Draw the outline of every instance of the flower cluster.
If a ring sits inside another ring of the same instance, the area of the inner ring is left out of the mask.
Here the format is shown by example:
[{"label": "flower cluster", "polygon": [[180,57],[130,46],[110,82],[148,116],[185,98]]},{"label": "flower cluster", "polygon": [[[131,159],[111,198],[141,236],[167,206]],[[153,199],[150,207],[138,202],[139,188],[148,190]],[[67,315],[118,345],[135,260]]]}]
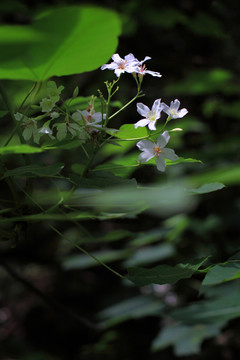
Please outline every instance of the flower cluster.
[{"label": "flower cluster", "polygon": [[[138,121],[134,126],[135,128],[148,126],[149,130],[156,131],[156,122],[160,119],[162,110],[168,116],[164,126],[172,119],[182,118],[184,116],[189,112],[184,108],[179,111],[180,101],[177,99],[171,102],[169,106],[164,103],[161,103],[161,98],[154,101],[151,109],[142,103],[137,103],[137,111],[143,118]],[[155,157],[156,164],[159,171],[165,171],[166,165],[165,158],[175,161],[179,158],[172,149],[165,148],[170,138],[169,133],[165,131],[158,136],[156,144],[149,140],[142,140],[137,143],[137,146],[142,152],[139,157],[139,162],[146,162]],[[102,65],[101,69],[104,70],[106,69],[113,70],[118,78],[123,73],[132,73],[133,75],[138,74],[141,84],[142,76],[148,74],[161,78],[161,74],[157,72],[147,70],[144,62],[151,59],[148,55],[143,59],[145,60],[140,61],[131,53],[122,58],[117,53],[112,56],[113,63]]]},{"label": "flower cluster", "polygon": [[[116,115],[139,97],[143,95],[141,89],[143,76],[147,74],[157,77],[163,76],[158,72],[147,70],[144,63],[152,58],[146,56],[141,62],[131,53],[122,58],[117,54],[113,54],[111,63],[102,65],[101,70],[109,69],[113,70],[118,79],[111,82],[105,81],[108,96],[106,100],[99,89],[100,97],[96,100],[96,96],[92,96],[87,108],[83,110],[78,109],[78,105],[82,104],[82,98],[77,96],[80,88],[76,87],[71,98],[64,101],[61,98],[61,93],[64,88],[62,85],[58,87],[54,81],[49,81],[46,86],[44,96],[38,105],[30,106],[37,111],[30,118],[25,114],[18,112],[15,114],[15,118],[23,129],[23,137],[25,141],[32,141],[39,144],[41,138],[48,143],[50,140],[59,141],[71,141],[72,137],[78,139],[82,147],[87,141],[92,140],[95,148],[101,148],[101,142],[106,142],[104,131],[111,135],[115,133],[115,129],[111,129],[107,127],[108,121]],[[174,161],[179,158],[172,149],[165,148],[170,138],[168,131],[164,131],[161,135],[157,128],[157,123],[161,116],[162,112],[167,115],[162,131],[171,119],[183,118],[188,112],[186,108],[179,109],[180,103],[178,99],[172,100],[169,106],[164,103],[159,98],[154,101],[151,109],[146,105],[140,102],[137,103],[137,112],[143,117],[133,125],[135,128],[147,126],[150,131],[154,131],[153,136],[159,134],[156,143],[151,140],[152,135],[150,133],[135,145],[143,152],[139,156],[139,162],[146,162],[155,157],[156,164],[159,171],[165,171],[166,165],[165,158]],[[109,117],[109,108],[113,103],[111,102],[112,96],[118,91],[119,86],[114,87],[123,73],[131,73],[135,78],[137,85],[137,92],[136,96]],[[98,101],[96,106],[103,111],[95,111],[94,101]]]},{"label": "flower cluster", "polygon": [[31,140],[38,144],[43,136],[44,141],[48,139],[61,141],[65,139],[77,138],[83,143],[90,139],[94,134],[94,136],[101,130],[103,122],[106,116],[100,112],[95,112],[94,107],[94,103],[95,97],[92,97],[87,110],[76,110],[72,113],[71,106],[71,102],[77,95],[73,95],[72,99],[66,101],[63,108],[57,104],[61,99],[59,98],[64,87],[62,86],[57,87],[56,83],[53,81],[48,81],[45,91],[46,98],[45,96],[38,105],[34,105],[33,108],[37,110],[37,112],[41,111],[41,115],[29,117],[19,112],[15,113],[15,119],[20,122],[20,124],[23,129],[23,137],[26,142]]},{"label": "flower cluster", "polygon": [[124,72],[142,75],[149,74],[156,77],[161,77],[162,75],[158,72],[151,71],[147,69],[145,65],[143,65],[144,62],[151,59],[151,57],[147,56],[143,59],[145,60],[140,61],[131,53],[122,58],[118,55],[120,54],[114,54],[112,57],[113,62],[109,63],[111,64],[106,64],[102,65],[101,69],[104,70],[106,69],[113,70],[117,77],[118,77]]},{"label": "flower cluster", "polygon": [[[151,111],[147,106],[142,103],[137,104],[137,112],[145,118],[138,121],[134,126],[135,128],[139,127],[143,127],[147,125],[150,130],[156,130],[156,122],[160,117],[162,111],[166,113],[168,117],[165,124],[172,119],[181,118],[188,113],[187,109],[183,109],[179,110],[180,103],[178,99],[172,100],[169,107],[165,103],[161,103],[161,98],[154,101]],[[142,140],[137,143],[137,147],[143,152],[139,157],[139,162],[146,162],[155,156],[156,165],[159,171],[165,171],[166,163],[164,158],[175,161],[179,158],[172,149],[165,148],[165,147],[169,140],[171,138],[166,130],[162,135],[159,135],[156,144],[148,140]]]}]

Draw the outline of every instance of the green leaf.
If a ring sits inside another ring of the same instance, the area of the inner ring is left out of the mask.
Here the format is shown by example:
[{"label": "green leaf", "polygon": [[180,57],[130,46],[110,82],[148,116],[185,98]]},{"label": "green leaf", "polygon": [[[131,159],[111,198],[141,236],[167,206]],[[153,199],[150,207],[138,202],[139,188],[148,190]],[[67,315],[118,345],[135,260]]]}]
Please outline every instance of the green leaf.
[{"label": "green leaf", "polygon": [[75,182],[78,186],[85,188],[108,188],[113,186],[126,185],[134,185],[136,186],[137,184],[135,179],[124,179],[118,176],[116,176],[109,172],[100,171],[96,171],[89,174],[88,177],[82,177],[78,175],[74,174],[70,174],[70,179]]},{"label": "green leaf", "polygon": [[225,263],[219,264],[216,265],[210,268],[204,279],[202,283],[202,287],[216,285],[225,282],[240,278],[240,261],[235,260],[237,261],[230,261]]},{"label": "green leaf", "polygon": [[219,334],[221,326],[221,324],[211,324],[209,325],[199,324],[192,326],[188,326],[180,324],[170,324],[163,328],[154,340],[151,347],[152,351],[158,351],[172,345],[174,346],[174,352],[176,356],[185,356],[199,353],[201,345],[204,339],[210,338]]},{"label": "green leaf", "polygon": [[32,24],[25,27],[13,26],[0,26],[1,42],[5,44],[1,46],[0,63],[0,78],[5,79],[23,79],[37,81],[42,81],[53,76],[59,76],[75,74],[93,70],[106,63],[114,52],[117,46],[117,37],[120,33],[120,23],[116,13],[110,10],[94,6],[70,6],[62,8],[57,8],[46,11],[38,16]]},{"label": "green leaf", "polygon": [[[93,267],[101,265],[96,261],[96,260],[89,256],[84,254],[77,254],[79,255],[74,255],[66,258],[62,263],[62,267],[66,270],[80,269],[84,269]],[[124,249],[126,250],[109,250],[94,252],[90,254],[92,255],[101,261],[106,264],[109,263],[126,258],[128,254],[128,250]]]},{"label": "green leaf", "polygon": [[226,186],[221,183],[208,183],[210,184],[205,184],[199,187],[200,188],[192,189],[188,189],[187,191],[192,194],[203,194],[212,192],[223,189]]},{"label": "green leaf", "polygon": [[21,145],[17,145],[4,147],[0,147],[0,153],[1,155],[10,154],[23,154],[38,153],[43,151],[43,149],[39,147],[34,147],[29,145],[23,144]]},{"label": "green leaf", "polygon": [[[103,209],[103,211],[112,211],[109,209],[114,209],[119,208],[123,211],[130,208],[140,207],[143,209],[147,209],[158,216],[164,216],[191,208],[196,201],[193,196],[191,196],[185,192],[186,185],[178,181],[178,183],[168,183],[167,185],[157,186],[154,184],[150,187],[137,187],[135,182],[131,185],[127,186],[125,185],[110,187],[105,187],[103,191],[100,191],[89,193],[87,197],[82,197],[80,192],[74,194],[74,196],[69,200],[69,204],[74,204],[84,206],[92,206],[98,209]],[[92,186],[94,186],[93,182]]]},{"label": "green leaf", "polygon": [[148,132],[146,128],[144,127],[139,127],[136,129],[135,130],[134,124],[125,124],[120,127],[120,129],[113,135],[116,137],[124,140],[128,139],[132,140],[147,136],[148,134]]},{"label": "green leaf", "polygon": [[[169,165],[174,165],[184,163],[201,163],[202,165],[202,161],[200,160],[195,159],[191,158],[187,158],[179,157],[176,161],[172,161],[172,160],[165,159],[167,167]],[[147,163],[142,163],[144,164],[148,164],[146,165],[152,164],[156,165],[155,160],[155,158],[150,159]]]},{"label": "green leaf", "polygon": [[56,163],[56,164],[45,166],[47,165],[37,165],[33,164],[16,168],[11,170],[7,170],[3,176],[2,179],[6,178],[10,176],[27,177],[36,177],[52,176],[57,174],[64,168],[64,164],[62,163]]},{"label": "green leaf", "polygon": [[194,184],[199,185],[216,182],[217,183],[223,183],[226,185],[240,184],[240,165],[238,164],[234,164],[232,165],[224,165],[226,166],[221,165],[221,167],[211,170],[208,171],[197,175],[191,176],[190,175],[188,179]]},{"label": "green leaf", "polygon": [[180,308],[172,312],[172,316],[178,321],[182,321],[186,324],[203,324],[224,323],[232,319],[240,316],[239,291],[239,286],[234,289],[230,290],[230,287],[226,293],[226,288],[218,298],[214,299],[210,299],[198,302],[188,306],[184,308]]},{"label": "green leaf", "polygon": [[125,261],[124,260],[124,265],[125,267],[129,267],[143,265],[154,263],[158,262],[156,261],[161,261],[174,255],[175,251],[175,249],[173,245],[169,244],[160,244],[160,245],[144,247],[137,250],[135,250],[134,254]]},{"label": "green leaf", "polygon": [[152,297],[148,296],[137,296],[132,298],[124,300],[116,304],[111,305],[98,313],[98,319],[102,320],[101,325],[108,327],[121,323],[130,319],[137,319],[148,316],[155,315],[160,315],[164,310],[165,306],[156,299]]},{"label": "green leaf", "polygon": [[155,283],[156,284],[174,284],[180,280],[191,277],[207,259],[206,256],[205,258],[197,259],[185,264],[178,264],[175,266],[163,265],[159,265],[153,268],[148,269],[144,268],[132,268],[128,269],[129,274],[128,279],[134,283],[139,286],[143,286]]}]

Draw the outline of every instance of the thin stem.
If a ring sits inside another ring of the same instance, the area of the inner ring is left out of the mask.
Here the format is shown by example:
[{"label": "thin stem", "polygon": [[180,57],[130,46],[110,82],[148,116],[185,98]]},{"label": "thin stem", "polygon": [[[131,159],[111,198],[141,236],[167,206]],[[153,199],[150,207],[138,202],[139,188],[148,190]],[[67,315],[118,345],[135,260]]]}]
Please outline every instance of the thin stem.
[{"label": "thin stem", "polygon": [[87,255],[93,259],[101,265],[103,266],[113,273],[119,277],[123,279],[127,278],[116,271],[114,270],[99,259],[94,256],[70,239],[63,234],[57,229],[53,226],[49,224],[47,225],[60,236],[71,243],[78,249],[86,255]]},{"label": "thin stem", "polygon": [[[73,241],[60,232],[60,231],[53,226],[49,224],[47,225],[60,236],[64,239],[71,243],[82,252],[87,255],[89,256],[97,262],[119,277],[125,279],[126,277],[120,274],[116,271],[97,258],[81,247]],[[26,193],[24,189],[21,190],[25,193],[25,195],[29,197],[33,203],[39,207],[43,213],[46,213],[41,205],[36,202],[32,197],[32,196],[27,193]],[[63,214],[67,216],[65,213]]]},{"label": "thin stem", "polygon": [[141,94],[141,90],[138,90],[138,91],[134,98],[133,98],[126,104],[120,109],[109,117],[108,120],[109,120],[116,116],[117,115],[128,106],[133,102],[139,97],[144,96],[144,94]]},{"label": "thin stem", "polygon": [[7,94],[4,89],[2,85],[0,83],[0,93],[2,96],[3,100],[5,103],[8,109],[14,125],[15,125],[16,129],[17,132],[21,143],[25,143],[24,139],[20,130],[18,126],[17,127],[17,122],[15,118],[13,110],[9,100]]},{"label": "thin stem", "polygon": [[36,82],[35,82],[26,96],[22,102],[19,108],[18,107],[18,112],[20,112],[20,111],[28,98],[34,90],[36,87],[38,83]]}]

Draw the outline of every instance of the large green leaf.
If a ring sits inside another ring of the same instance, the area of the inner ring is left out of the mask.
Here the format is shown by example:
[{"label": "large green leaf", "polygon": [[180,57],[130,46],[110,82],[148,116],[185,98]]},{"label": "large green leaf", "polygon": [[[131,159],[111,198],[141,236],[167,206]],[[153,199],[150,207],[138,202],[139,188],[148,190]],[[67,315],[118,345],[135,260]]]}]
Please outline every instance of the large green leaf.
[{"label": "large green leaf", "polygon": [[127,278],[134,283],[139,286],[143,286],[155,283],[156,284],[174,284],[182,279],[189,278],[193,275],[206,260],[208,258],[202,258],[200,259],[194,260],[188,263],[182,264],[178,264],[175,266],[163,265],[159,265],[153,268],[143,268],[137,267],[128,269],[129,274]]},{"label": "large green leaf", "polygon": [[109,60],[110,57],[114,52],[117,46],[117,37],[120,33],[120,23],[116,14],[112,11],[98,7],[78,6],[70,6],[63,8],[59,8],[47,11],[39,15],[32,24],[20,30],[19,26],[7,27],[0,27],[1,41],[2,44],[0,56],[0,78],[5,79],[24,79],[38,81],[44,80],[53,76],[62,76],[94,70]]}]

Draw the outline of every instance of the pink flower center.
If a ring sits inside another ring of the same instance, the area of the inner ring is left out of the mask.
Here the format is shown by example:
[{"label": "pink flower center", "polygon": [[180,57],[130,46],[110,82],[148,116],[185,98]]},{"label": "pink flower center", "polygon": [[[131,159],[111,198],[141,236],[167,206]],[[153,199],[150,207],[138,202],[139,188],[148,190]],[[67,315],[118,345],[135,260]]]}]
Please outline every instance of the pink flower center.
[{"label": "pink flower center", "polygon": [[126,65],[127,61],[122,61],[119,65],[120,70],[121,69],[124,69]]},{"label": "pink flower center", "polygon": [[162,151],[160,147],[161,146],[157,146],[154,148],[154,152],[156,156],[159,156]]}]

